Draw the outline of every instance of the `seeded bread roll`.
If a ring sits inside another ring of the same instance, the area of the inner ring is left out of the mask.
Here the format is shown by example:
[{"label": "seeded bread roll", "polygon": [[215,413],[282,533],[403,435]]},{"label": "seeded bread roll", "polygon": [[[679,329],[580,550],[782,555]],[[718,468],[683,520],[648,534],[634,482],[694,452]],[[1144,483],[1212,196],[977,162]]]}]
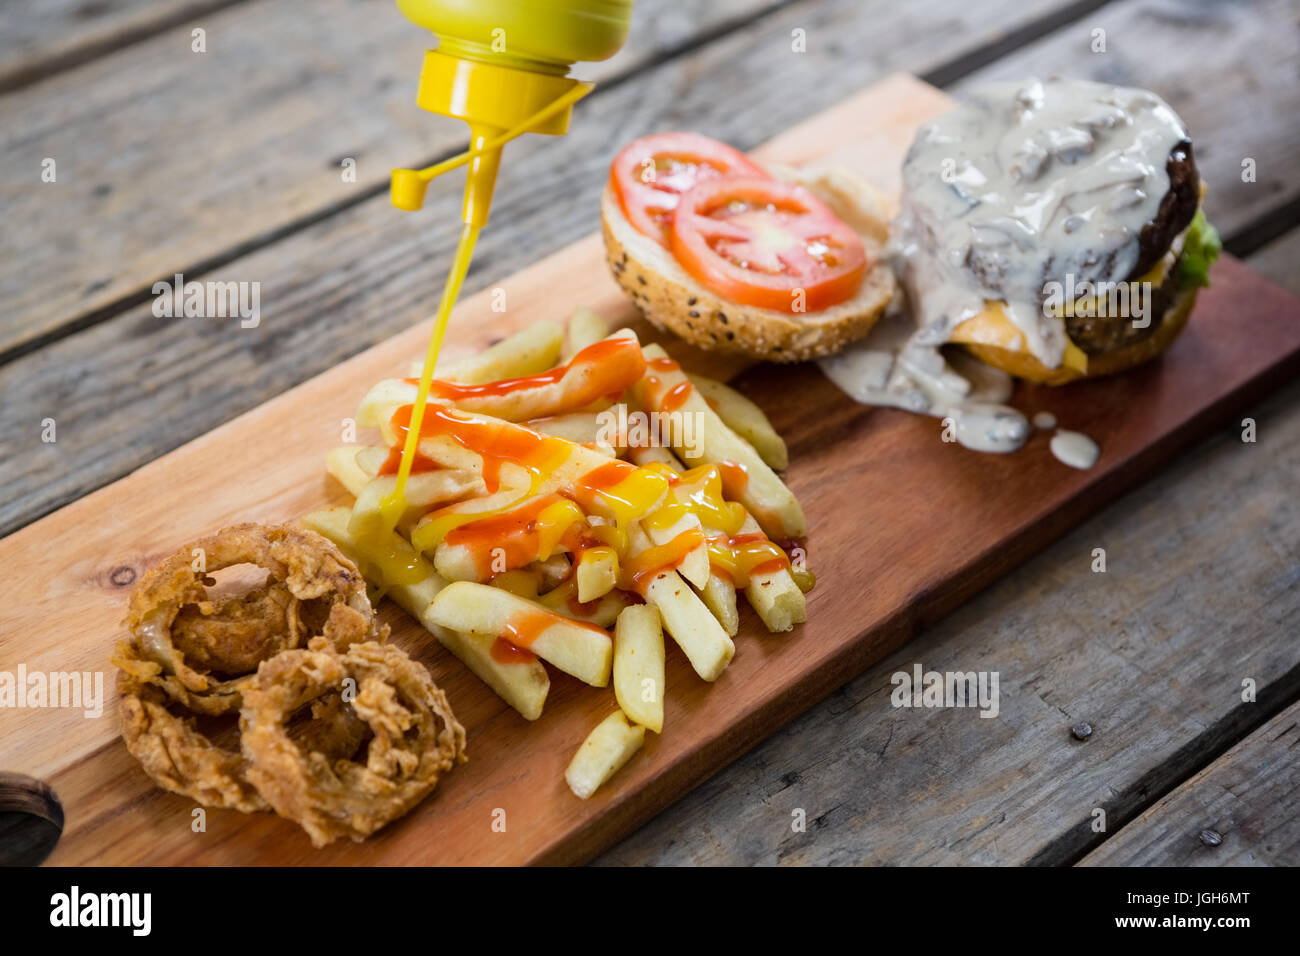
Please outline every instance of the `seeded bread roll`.
[{"label": "seeded bread roll", "polygon": [[896,291],[893,273],[882,260],[882,248],[889,229],[883,206],[870,188],[846,172],[832,171],[823,174],[797,178],[861,235],[871,267],[854,297],[829,309],[796,314],[742,305],[709,290],[688,274],[668,251],[635,229],[625,217],[616,197],[607,186],[602,199],[602,224],[608,264],[614,276],[651,323],[707,350],[744,354],[773,362],[797,362],[833,353],[851,341],[868,334]]}]

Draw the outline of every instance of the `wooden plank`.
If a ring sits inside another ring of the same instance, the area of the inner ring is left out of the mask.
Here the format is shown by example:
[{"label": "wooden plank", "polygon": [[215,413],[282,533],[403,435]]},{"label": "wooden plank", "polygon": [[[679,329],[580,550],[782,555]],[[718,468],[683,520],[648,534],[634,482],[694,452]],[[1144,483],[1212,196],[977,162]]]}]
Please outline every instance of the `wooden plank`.
[{"label": "wooden plank", "polygon": [[[468,137],[463,124],[428,115],[413,104],[421,60],[432,35],[403,19],[390,0],[315,0],[309,17],[298,0],[257,0],[205,16],[206,53],[192,52],[190,22],[0,100],[0,164],[27,174],[9,183],[0,213],[4,220],[40,224],[40,242],[8,229],[0,242],[0,355],[29,348],[62,330],[94,321],[117,302],[146,299],[153,283],[179,272],[199,272],[326,214],[384,190],[391,166],[415,164],[462,148]],[[637,9],[637,25],[624,49],[608,62],[583,65],[578,74],[605,81],[628,74],[680,47],[760,11],[773,0],[723,0],[686,17],[697,5],[678,0]],[[56,159],[57,182],[42,182],[42,161]],[[356,160],[355,182],[344,181],[340,164],[345,156]]]},{"label": "wooden plank", "polygon": [[194,20],[242,0],[117,0],[107,3],[87,2],[83,0],[8,0],[0,9],[0,92],[6,92],[127,45],[188,20]]},{"label": "wooden plank", "polygon": [[[471,763],[446,779],[438,797],[363,847],[337,846],[313,854],[296,828],[276,818],[210,813],[205,835],[190,832],[188,802],[147,788],[108,724],[57,711],[0,713],[0,760],[17,771],[50,776],[70,818],[56,862],[477,862],[568,861],[593,853],[795,714],[1147,475],[1242,402],[1300,369],[1300,302],[1229,260],[1219,267],[1192,326],[1161,362],[1120,380],[1085,383],[1070,391],[1020,395],[1028,409],[1048,409],[1099,438],[1104,455],[1088,473],[1066,469],[1051,458],[1042,435],[1016,457],[980,456],[938,442],[932,421],[854,406],[810,367],[769,368],[754,390],[791,438],[791,485],[806,503],[812,527],[811,559],[822,580],[810,598],[810,623],[786,638],[759,636],[747,618],[733,667],[712,687],[690,678],[680,655],[669,662],[668,732],[621,774],[618,784],[583,804],[566,793],[559,770],[609,700],[561,681],[543,719],[528,727],[404,621],[396,639],[413,648],[446,685],[471,734]],[[323,503],[332,495],[319,463],[360,389],[405,361],[427,329],[417,326],[0,543],[0,570],[29,603],[0,611],[0,632],[13,636],[5,651],[34,670],[101,670],[126,589],[120,584],[176,544],[233,519],[278,519]],[[895,169],[915,123],[944,108],[946,101],[922,85],[900,78],[866,91],[839,111],[771,145],[771,158],[808,153],[816,136],[844,136],[875,122],[880,149],[864,152],[864,174],[878,176]],[[630,308],[601,269],[599,243],[585,240],[510,281],[516,311],[529,320],[558,305],[584,302],[626,314]],[[484,292],[466,303],[460,314],[490,316]],[[944,516],[942,548],[918,547],[934,532],[936,515]],[[491,832],[494,808],[507,811],[508,836]],[[461,321],[452,331],[461,343],[482,333]]]},{"label": "wooden plank", "polygon": [[[288,238],[209,270],[203,278],[261,282],[263,324],[245,331],[230,323],[154,318],[147,303],[0,368],[5,420],[14,426],[0,431],[0,485],[13,491],[0,505],[0,535],[86,493],[408,326],[432,309],[454,240],[462,180],[452,177],[431,187],[427,210],[415,215],[399,214],[380,196],[307,226]],[[912,5],[887,17],[864,16],[859,0],[830,0],[783,9],[684,57],[670,59],[630,82],[597,94],[581,105],[571,133],[560,139],[532,137],[511,146],[497,187],[493,220],[480,241],[468,288],[479,289],[595,229],[606,166],[619,145],[647,131],[688,125],[748,149],[898,67],[929,70],[1051,12],[1057,0]],[[52,414],[59,423],[59,445],[42,444],[40,422]],[[808,53],[789,52],[792,30],[806,30]],[[263,152],[255,163],[276,162]]]},{"label": "wooden plank", "polygon": [[1290,289],[1294,293],[1300,296],[1300,230],[1293,230],[1257,251],[1249,260],[1252,267],[1278,284]]},{"label": "wooden plank", "polygon": [[1295,813],[1300,797],[1300,703],[1296,703],[1238,744],[1218,760],[1157,803],[1082,861],[1084,866],[1295,866],[1300,860],[1300,814]]}]

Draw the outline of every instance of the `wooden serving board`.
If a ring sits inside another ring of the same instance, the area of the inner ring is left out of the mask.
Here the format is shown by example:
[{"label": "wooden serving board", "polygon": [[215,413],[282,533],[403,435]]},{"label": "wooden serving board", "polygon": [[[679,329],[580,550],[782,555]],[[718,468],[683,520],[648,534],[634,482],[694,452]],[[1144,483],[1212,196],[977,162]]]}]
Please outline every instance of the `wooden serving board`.
[{"label": "wooden serving board", "polygon": [[[809,623],[786,635],[769,635],[745,607],[735,660],[715,685],[699,681],[675,646],[669,650],[665,730],[588,802],[573,797],[561,775],[587,731],[616,706],[612,695],[554,672],[545,714],[532,725],[520,718],[400,611],[384,606],[396,641],[429,666],[469,731],[469,763],[450,774],[422,806],[361,845],[343,842],[316,852],[300,829],[274,815],[208,811],[203,833],[192,829],[194,803],[156,789],[121,744],[112,702],[97,719],[77,709],[0,709],[0,767],[50,781],[62,799],[68,824],[51,862],[61,864],[486,864],[576,862],[592,856],[803,710],[1076,524],[1300,369],[1300,301],[1230,260],[1221,261],[1187,331],[1160,361],[1124,377],[1055,389],[1022,387],[1013,401],[1026,412],[1045,410],[1099,440],[1102,459],[1089,471],[1070,470],[1051,456],[1043,433],[1012,457],[980,455],[940,441],[937,421],[850,403],[812,366],[750,368],[736,381],[767,410],[791,447],[789,482],[809,514],[809,559],[820,580],[809,598]],[[324,458],[367,387],[421,355],[429,328],[424,324],[387,341],[0,542],[0,671],[101,671],[109,695],[115,678],[107,662],[131,586],[144,570],[187,541],[237,521],[279,522],[348,498],[324,472]],[[764,146],[759,158],[795,164],[827,157],[854,165],[890,195],[897,193],[900,161],[917,125],[951,107],[950,99],[912,77],[888,78]],[[581,303],[647,331],[605,271],[599,237],[592,236],[497,284],[508,290],[509,313],[490,312],[490,290],[463,302],[452,324],[450,355],[475,350],[538,318],[562,316]],[[685,364],[726,376],[740,365],[669,343]]]}]

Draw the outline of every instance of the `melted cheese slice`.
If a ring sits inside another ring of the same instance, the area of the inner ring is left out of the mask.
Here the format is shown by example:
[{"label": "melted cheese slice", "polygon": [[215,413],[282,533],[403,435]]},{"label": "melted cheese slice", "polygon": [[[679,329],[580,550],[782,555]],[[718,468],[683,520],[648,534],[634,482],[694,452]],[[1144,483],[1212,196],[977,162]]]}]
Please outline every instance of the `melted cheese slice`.
[{"label": "melted cheese slice", "polygon": [[[1014,352],[1028,351],[1024,335],[1011,321],[1007,315],[1001,301],[985,300],[985,309],[960,323],[951,334],[949,340],[956,343],[980,344],[1000,348]],[[1087,354],[1067,338],[1061,365],[1083,373],[1087,371]]]}]

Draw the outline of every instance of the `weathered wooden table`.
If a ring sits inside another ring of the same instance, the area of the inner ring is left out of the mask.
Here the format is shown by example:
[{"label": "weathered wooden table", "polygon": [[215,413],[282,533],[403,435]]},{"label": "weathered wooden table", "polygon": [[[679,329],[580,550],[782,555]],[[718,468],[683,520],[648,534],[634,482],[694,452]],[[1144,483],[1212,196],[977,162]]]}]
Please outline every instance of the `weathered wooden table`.
[{"label": "weathered wooden table", "polygon": [[[431,224],[453,220],[460,201],[451,182],[431,191],[428,214],[402,217],[387,204],[387,171],[454,152],[462,133],[413,107],[414,82],[425,38],[382,0],[218,0],[9,0],[0,11],[0,535],[15,530],[411,324],[429,312],[453,236]],[[852,681],[602,857],[600,863],[1300,864],[1300,384],[1252,410],[1259,440],[1246,444],[1235,425],[1074,532],[884,663]],[[900,4],[881,0],[641,0],[627,49],[587,73],[602,81],[564,138],[520,141],[506,166],[469,285],[477,289],[593,229],[603,170],[617,145],[650,128],[691,127],[748,148],[890,71],[909,70],[957,94],[989,78],[1059,73],[1151,87],[1166,97],[1192,127],[1210,215],[1233,252],[1270,277],[1300,292],[1300,6],[1293,0],[966,0]],[[259,280],[266,326],[256,338],[152,315],[152,284],[176,274]],[[982,721],[974,710],[892,708],[890,675],[918,663],[936,671],[985,669],[992,660],[1002,676],[1000,719]],[[43,419],[56,418],[58,443],[41,442]],[[1107,573],[1091,572],[1095,547],[1107,550]],[[798,29],[807,51],[791,50]]]}]

